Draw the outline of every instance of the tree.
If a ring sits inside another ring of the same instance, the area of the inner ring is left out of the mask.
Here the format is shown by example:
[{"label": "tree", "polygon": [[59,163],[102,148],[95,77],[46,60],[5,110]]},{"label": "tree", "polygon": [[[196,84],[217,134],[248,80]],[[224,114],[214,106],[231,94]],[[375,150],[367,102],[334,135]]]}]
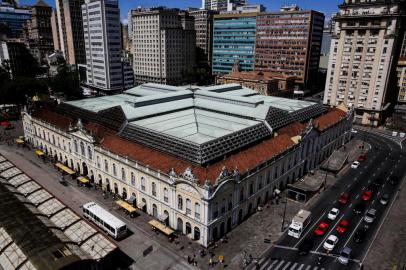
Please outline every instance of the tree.
[{"label": "tree", "polygon": [[12,80],[6,80],[1,89],[2,94],[0,96],[0,104],[15,104],[19,106],[26,105],[28,100],[32,99],[34,96],[48,93],[48,88],[45,82],[34,78],[24,77],[17,77]]},{"label": "tree", "polygon": [[57,70],[58,71],[57,75],[49,80],[49,85],[53,92],[58,93],[64,93],[68,99],[78,99],[82,98],[82,91],[80,86],[79,75],[77,70],[72,70],[66,63],[64,59],[58,59],[57,64],[58,65]]}]

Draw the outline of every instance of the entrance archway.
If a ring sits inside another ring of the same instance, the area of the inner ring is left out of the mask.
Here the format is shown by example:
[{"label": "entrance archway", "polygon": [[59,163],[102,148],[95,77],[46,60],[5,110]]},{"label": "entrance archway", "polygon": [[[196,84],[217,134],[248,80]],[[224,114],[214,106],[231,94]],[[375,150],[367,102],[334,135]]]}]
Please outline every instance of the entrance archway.
[{"label": "entrance archway", "polygon": [[238,224],[240,224],[243,220],[243,209],[240,209],[238,215]]},{"label": "entrance archway", "polygon": [[215,228],[213,228],[212,236],[212,240],[214,241],[218,239],[218,231],[216,226]]},{"label": "entrance archway", "polygon": [[119,192],[117,183],[114,183],[114,192],[115,194],[119,194]]},{"label": "entrance archway", "polygon": [[180,218],[178,218],[177,221],[177,230],[182,233],[183,233],[183,220]]},{"label": "entrance archway", "polygon": [[185,234],[188,235],[192,233],[192,228],[190,223],[188,222],[186,222],[185,230]]},{"label": "entrance archway", "polygon": [[147,203],[145,199],[146,198],[142,198],[143,205],[142,210],[143,212],[147,212]]},{"label": "entrance archway", "polygon": [[83,162],[82,165],[83,171],[83,175],[86,176],[88,175],[88,168],[86,164],[86,163]]},{"label": "entrance archway", "polygon": [[225,225],[223,221],[220,226],[220,237],[223,237],[225,233]]},{"label": "entrance archway", "polygon": [[252,209],[252,203],[250,203],[248,208],[247,215],[247,216],[251,215]]},{"label": "entrance archway", "polygon": [[200,240],[200,229],[197,227],[195,227],[194,230],[194,235],[193,239],[197,241]]},{"label": "entrance archway", "polygon": [[231,225],[231,217],[229,217],[227,221],[227,227],[226,231],[229,232],[230,232],[232,228]]},{"label": "entrance archway", "polygon": [[123,200],[126,200],[127,197],[127,193],[126,188],[123,188],[122,197]]},{"label": "entrance archway", "polygon": [[164,221],[165,225],[168,226],[169,226],[169,212],[166,210],[164,210],[164,215],[167,217]]},{"label": "entrance archway", "polygon": [[156,218],[158,218],[158,212],[156,204],[153,204],[152,209],[153,207],[153,216]]}]

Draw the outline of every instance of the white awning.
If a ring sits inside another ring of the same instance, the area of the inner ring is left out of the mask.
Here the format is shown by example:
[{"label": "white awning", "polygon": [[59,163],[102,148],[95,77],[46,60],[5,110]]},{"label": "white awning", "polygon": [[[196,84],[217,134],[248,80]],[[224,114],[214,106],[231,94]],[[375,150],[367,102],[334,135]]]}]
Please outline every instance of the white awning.
[{"label": "white awning", "polygon": [[167,220],[169,216],[165,213],[164,213],[158,216],[158,218],[159,220],[164,222],[165,221]]},{"label": "white awning", "polygon": [[132,194],[128,200],[127,199],[128,203],[133,204],[136,199],[137,198],[133,195]]},{"label": "white awning", "polygon": [[142,208],[146,206],[146,203],[141,201],[141,202],[138,203],[138,208],[142,209]]}]

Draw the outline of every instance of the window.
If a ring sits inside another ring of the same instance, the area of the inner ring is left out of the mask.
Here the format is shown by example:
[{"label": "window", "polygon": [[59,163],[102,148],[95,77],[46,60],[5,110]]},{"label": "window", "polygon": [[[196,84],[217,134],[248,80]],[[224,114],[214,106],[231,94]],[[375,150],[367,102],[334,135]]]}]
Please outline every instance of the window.
[{"label": "window", "polygon": [[151,185],[152,189],[152,195],[155,196],[156,196],[156,183],[154,182],[153,181]]},{"label": "window", "polygon": [[78,152],[78,145],[76,140],[74,140],[74,150],[77,154]]},{"label": "window", "polygon": [[104,160],[104,168],[107,173],[109,170],[108,161],[106,160]]},{"label": "window", "polygon": [[131,185],[135,186],[135,176],[133,172],[131,172]]},{"label": "window", "polygon": [[81,155],[85,156],[86,155],[85,151],[85,147],[83,142],[80,142],[81,154]]},{"label": "window", "polygon": [[183,210],[183,199],[181,195],[178,195],[178,208],[179,210]]},{"label": "window", "polygon": [[116,166],[113,162],[113,175],[116,176],[117,174]]},{"label": "window", "polygon": [[199,203],[195,203],[195,218],[199,220],[200,220],[200,205]]},{"label": "window", "polygon": [[144,192],[145,190],[145,178],[143,177],[141,177],[141,188]]},{"label": "window", "polygon": [[223,198],[221,206],[221,212],[222,214],[225,213],[226,207],[226,202],[225,198]]},{"label": "window", "polygon": [[164,188],[164,202],[168,203],[169,201],[169,193],[167,188]]},{"label": "window", "polygon": [[190,199],[186,199],[186,214],[189,215],[191,214],[191,201]]},{"label": "window", "polygon": [[218,216],[218,212],[219,214],[218,209],[218,203],[216,202],[213,207],[213,219],[216,219]]},{"label": "window", "polygon": [[240,202],[244,200],[244,187],[241,187],[240,189],[239,200]]},{"label": "window", "polygon": [[249,191],[250,195],[252,195],[254,191],[253,187],[253,183],[251,181],[250,186],[250,190]]},{"label": "window", "polygon": [[229,212],[232,208],[232,194],[230,194],[228,200],[228,210]]},{"label": "window", "polygon": [[88,157],[91,161],[92,159],[92,150],[90,146],[88,146]]},{"label": "window", "polygon": [[123,168],[121,168],[121,178],[124,182],[126,180],[125,169]]},{"label": "window", "polygon": [[97,167],[100,168],[101,166],[100,162],[100,158],[98,155],[96,158]]},{"label": "window", "polygon": [[260,176],[258,184],[258,190],[261,190],[262,188],[262,176]]}]

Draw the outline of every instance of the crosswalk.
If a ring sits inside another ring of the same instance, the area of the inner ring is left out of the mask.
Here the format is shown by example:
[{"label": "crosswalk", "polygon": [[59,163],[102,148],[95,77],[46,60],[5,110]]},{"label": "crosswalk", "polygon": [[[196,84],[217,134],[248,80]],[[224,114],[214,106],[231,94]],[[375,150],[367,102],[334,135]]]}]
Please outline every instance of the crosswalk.
[{"label": "crosswalk", "polygon": [[259,261],[259,267],[254,264],[247,267],[247,270],[325,270],[325,268],[320,267],[312,265],[309,265],[301,263],[282,260],[276,259],[269,258]]}]

